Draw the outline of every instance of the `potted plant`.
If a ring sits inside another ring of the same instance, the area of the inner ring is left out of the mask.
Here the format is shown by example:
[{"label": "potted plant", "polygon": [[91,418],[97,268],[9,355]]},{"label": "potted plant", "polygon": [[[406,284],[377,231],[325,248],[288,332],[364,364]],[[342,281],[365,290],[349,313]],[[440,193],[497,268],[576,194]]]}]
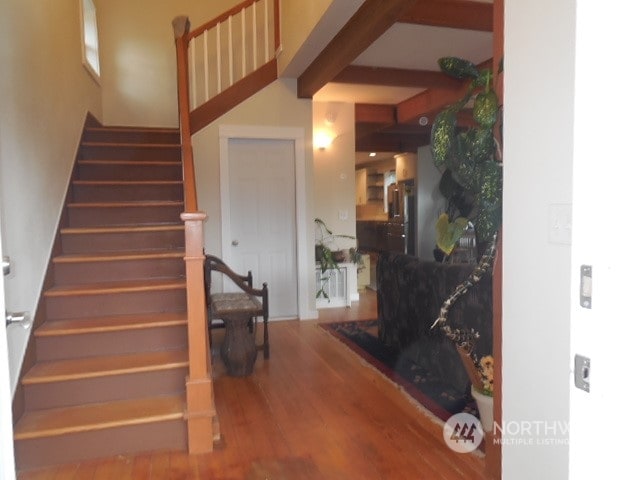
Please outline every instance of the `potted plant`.
[{"label": "potted plant", "polygon": [[352,247],[348,249],[348,253],[342,249],[338,249],[336,245],[335,240],[339,238],[355,240],[355,236],[342,234],[335,234],[329,229],[324,221],[319,218],[315,218],[314,221],[316,228],[315,255],[315,260],[320,265],[321,276],[318,290],[316,294],[316,298],[324,298],[329,300],[329,295],[325,290],[329,277],[327,271],[338,268],[338,264],[344,262],[349,257],[350,261],[358,265],[362,264],[361,255],[356,248]]},{"label": "potted plant", "polygon": [[[493,88],[493,75],[490,69],[479,69],[469,61],[454,57],[446,57],[439,60],[440,69],[445,73],[468,82],[468,89],[462,97],[437,115],[431,133],[431,146],[435,165],[442,170],[446,188],[453,192],[447,199],[451,202],[461,197],[460,187],[471,205],[467,213],[457,206],[452,216],[440,219],[439,232],[449,235],[449,243],[457,241],[456,235],[462,235],[460,227],[469,221],[473,224],[480,245],[486,245],[480,260],[469,277],[455,289],[442,305],[439,316],[430,328],[439,327],[447,337],[454,342],[470,378],[479,409],[485,410],[486,403],[492,406],[485,411],[492,413],[493,375],[493,356],[478,357],[474,347],[479,335],[475,330],[452,329],[447,320],[448,312],[452,305],[481,279],[492,266],[496,248],[497,232],[501,224],[502,186],[502,155],[498,136],[500,128],[501,113],[497,96]],[[473,123],[465,128],[459,124],[460,114],[471,103]],[[493,421],[491,415],[491,420],[487,422],[489,430]]]}]

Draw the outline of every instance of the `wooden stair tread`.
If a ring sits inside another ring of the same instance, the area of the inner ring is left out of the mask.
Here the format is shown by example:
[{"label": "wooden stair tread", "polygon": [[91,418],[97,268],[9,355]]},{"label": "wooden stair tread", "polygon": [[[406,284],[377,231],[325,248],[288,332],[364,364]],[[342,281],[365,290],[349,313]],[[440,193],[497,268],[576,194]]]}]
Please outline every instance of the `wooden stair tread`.
[{"label": "wooden stair tread", "polygon": [[148,127],[126,126],[103,126],[99,127],[86,127],[84,131],[91,132],[136,132],[138,133],[142,132],[161,133],[165,132],[170,133],[179,133],[179,129],[175,128],[167,127]]},{"label": "wooden stair tread", "polygon": [[63,234],[92,234],[115,233],[130,233],[153,232],[160,232],[184,230],[184,224],[180,222],[178,223],[148,224],[142,225],[95,227],[73,227],[61,228],[60,231]]},{"label": "wooden stair tread", "polygon": [[161,185],[180,185],[184,182],[181,180],[74,180],[72,183],[76,185],[101,186],[146,186],[150,185],[154,186]]},{"label": "wooden stair tread", "polygon": [[100,333],[172,326],[187,324],[187,316],[186,312],[164,312],[159,313],[132,315],[123,315],[99,317],[84,319],[69,319],[46,322],[33,333],[37,337],[49,337],[67,335],[94,333]]},{"label": "wooden stair tread", "polygon": [[180,206],[184,205],[184,201],[174,201],[160,200],[156,201],[144,200],[139,201],[130,201],[108,202],[93,202],[71,203],[66,204],[68,208],[112,208],[135,207],[147,207],[170,206]]},{"label": "wooden stair tread", "polygon": [[80,146],[95,147],[113,147],[120,148],[118,147],[133,148],[142,148],[161,149],[166,148],[177,149],[181,148],[180,144],[172,143],[138,143],[116,142],[82,142]]},{"label": "wooden stair tread", "polygon": [[135,373],[174,369],[188,366],[188,351],[172,350],[167,351],[149,352],[122,355],[89,357],[41,362],[36,363],[25,375],[22,381],[23,385],[29,385],[92,378]]},{"label": "wooden stair tread", "polygon": [[161,250],[139,251],[121,252],[123,251],[113,252],[100,252],[88,254],[86,253],[68,254],[64,254],[53,258],[51,262],[60,264],[67,263],[102,262],[132,260],[147,260],[156,259],[183,258],[185,254],[184,249],[175,249],[171,250]]},{"label": "wooden stair tread", "polygon": [[45,297],[56,297],[80,295],[92,295],[153,291],[182,289],[186,288],[186,281],[182,278],[172,278],[168,279],[153,279],[132,281],[99,283],[76,285],[67,285],[55,286],[43,292]]},{"label": "wooden stair tread", "polygon": [[182,166],[182,161],[173,161],[141,160],[135,161],[137,160],[78,160],[78,165],[134,165],[157,166]]},{"label": "wooden stair tread", "polygon": [[169,395],[157,397],[129,400],[60,408],[28,412],[17,422],[14,433],[14,440],[22,440],[40,438],[72,433],[76,433],[130,425],[136,425],[155,422],[182,419],[184,415],[185,399],[183,395]]},{"label": "wooden stair tread", "polygon": [[85,127],[85,130],[88,132],[103,131],[112,132],[168,132],[177,133],[179,132],[178,128],[174,127],[141,127],[134,125],[103,125],[99,127]]}]

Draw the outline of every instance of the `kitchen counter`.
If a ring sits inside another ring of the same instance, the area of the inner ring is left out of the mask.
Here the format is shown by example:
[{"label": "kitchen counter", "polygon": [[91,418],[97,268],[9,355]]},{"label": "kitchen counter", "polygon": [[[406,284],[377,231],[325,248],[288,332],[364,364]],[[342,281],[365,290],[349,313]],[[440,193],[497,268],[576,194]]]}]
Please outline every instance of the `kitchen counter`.
[{"label": "kitchen counter", "polygon": [[406,252],[405,251],[404,223],[399,221],[379,220],[356,220],[356,235],[359,249],[377,252],[388,251],[402,253]]}]

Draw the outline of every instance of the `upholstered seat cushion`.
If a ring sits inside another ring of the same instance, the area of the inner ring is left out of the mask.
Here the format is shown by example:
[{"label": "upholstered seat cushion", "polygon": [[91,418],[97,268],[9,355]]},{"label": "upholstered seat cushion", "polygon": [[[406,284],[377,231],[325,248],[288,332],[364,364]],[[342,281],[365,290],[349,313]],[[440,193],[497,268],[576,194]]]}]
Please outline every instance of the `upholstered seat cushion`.
[{"label": "upholstered seat cushion", "polygon": [[244,315],[253,316],[260,315],[262,311],[262,303],[254,297],[243,292],[234,292],[232,293],[216,293],[211,295],[211,302],[213,313],[216,318],[223,318],[229,315]]}]

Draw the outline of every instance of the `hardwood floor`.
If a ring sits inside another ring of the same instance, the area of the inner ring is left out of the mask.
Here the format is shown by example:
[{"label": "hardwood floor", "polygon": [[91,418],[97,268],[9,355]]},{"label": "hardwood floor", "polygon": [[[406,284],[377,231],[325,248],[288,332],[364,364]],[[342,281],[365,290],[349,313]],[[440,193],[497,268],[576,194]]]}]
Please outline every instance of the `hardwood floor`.
[{"label": "hardwood floor", "polygon": [[[474,454],[457,454],[447,448],[442,438],[442,427],[430,419],[399,390],[335,339],[318,327],[317,323],[337,320],[374,318],[376,314],[375,293],[369,291],[350,309],[343,308],[322,310],[318,322],[277,321],[270,323],[271,357],[266,363],[259,354],[253,376],[235,379],[225,375],[220,359],[216,358],[215,380],[216,400],[225,445],[211,454],[190,456],[184,452],[161,452],[132,456],[122,456],[40,470],[19,473],[19,480],[93,480],[108,479],[129,480],[198,479],[253,480],[430,479],[484,479],[484,459]],[[215,331],[216,344],[222,339],[223,330]]]}]

